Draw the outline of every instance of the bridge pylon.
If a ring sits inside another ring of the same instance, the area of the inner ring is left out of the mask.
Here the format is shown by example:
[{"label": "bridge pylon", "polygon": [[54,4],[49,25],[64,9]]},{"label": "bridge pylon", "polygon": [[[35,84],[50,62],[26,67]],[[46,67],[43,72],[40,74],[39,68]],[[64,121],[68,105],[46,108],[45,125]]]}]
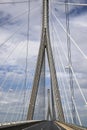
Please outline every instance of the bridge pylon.
[{"label": "bridge pylon", "polygon": [[43,0],[43,12],[42,27],[42,33],[40,46],[39,51],[37,62],[35,74],[34,79],[31,95],[29,107],[27,116],[27,120],[32,120],[33,118],[35,106],[36,99],[38,90],[39,84],[41,73],[43,63],[45,55],[46,52],[47,54],[48,61],[50,72],[51,79],[52,85],[52,89],[50,90],[53,90],[53,96],[55,100],[57,113],[58,113],[58,120],[64,122],[65,122],[63,110],[60,96],[59,87],[58,85],[56,72],[55,67],[52,51],[50,40],[49,25],[49,0]]},{"label": "bridge pylon", "polygon": [[50,103],[50,90],[49,88],[47,92],[48,98],[48,103],[47,116],[47,120],[52,120],[51,108]]}]

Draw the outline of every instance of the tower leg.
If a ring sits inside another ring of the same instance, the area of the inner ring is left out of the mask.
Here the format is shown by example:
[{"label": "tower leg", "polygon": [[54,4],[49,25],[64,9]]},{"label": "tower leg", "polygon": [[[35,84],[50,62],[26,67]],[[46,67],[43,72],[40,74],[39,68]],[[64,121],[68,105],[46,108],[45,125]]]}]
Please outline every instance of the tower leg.
[{"label": "tower leg", "polygon": [[51,49],[50,39],[49,32],[47,32],[47,48],[46,46],[47,51],[48,61],[50,70],[51,80],[52,78],[52,83],[53,87],[52,85],[53,89],[55,98],[56,102],[55,100],[56,104],[56,105],[58,116],[59,121],[61,121],[65,122],[63,111],[61,100],[59,89],[58,82],[57,81],[57,77],[55,67],[54,61],[52,53],[52,47]]},{"label": "tower leg", "polygon": [[37,62],[36,71],[35,73],[33,85],[31,95],[29,107],[27,116],[27,120],[33,120],[33,118],[35,106],[36,99],[38,90],[39,83],[41,72],[43,62],[45,54],[45,48],[43,42],[41,42],[41,46],[40,46],[38,58]]}]

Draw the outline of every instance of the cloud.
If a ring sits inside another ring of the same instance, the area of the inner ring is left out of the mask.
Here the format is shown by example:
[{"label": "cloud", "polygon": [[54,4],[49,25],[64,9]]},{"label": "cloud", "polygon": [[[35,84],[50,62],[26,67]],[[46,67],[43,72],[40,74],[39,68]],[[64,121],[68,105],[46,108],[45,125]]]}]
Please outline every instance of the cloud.
[{"label": "cloud", "polygon": [[72,8],[69,13],[70,17],[75,17],[83,14],[87,12],[87,7],[85,6],[77,6],[73,8]]}]

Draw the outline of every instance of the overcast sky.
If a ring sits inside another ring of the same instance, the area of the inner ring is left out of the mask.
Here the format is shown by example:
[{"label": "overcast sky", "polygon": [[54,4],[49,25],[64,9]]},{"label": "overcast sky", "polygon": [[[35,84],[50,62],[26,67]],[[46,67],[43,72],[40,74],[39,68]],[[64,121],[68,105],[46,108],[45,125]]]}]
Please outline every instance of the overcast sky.
[{"label": "overcast sky", "polygon": [[[0,4],[0,102],[1,106],[0,109],[2,116],[3,116],[6,111],[7,107],[8,108],[8,112],[9,114],[9,110],[11,114],[15,112],[15,111],[17,107],[20,113],[20,111],[21,110],[22,113],[21,106],[23,106],[23,96],[25,88],[24,87],[25,72],[26,54],[27,36],[27,32],[28,24],[27,26],[28,16],[27,10],[28,8],[28,4],[26,3],[17,4],[13,3],[20,0],[18,0],[0,0],[0,2],[14,2],[11,4]],[[70,24],[70,30],[73,41],[72,39],[71,43],[72,63],[73,69],[75,73],[74,77],[76,76],[78,83],[74,79],[75,101],[77,108],[79,114],[83,125],[86,125],[87,115],[87,108],[86,104],[87,96],[87,58],[86,60],[87,54],[87,6],[71,6],[70,4],[69,8]],[[68,89],[68,87],[69,83],[67,83],[69,79],[68,75],[65,69],[68,64],[67,57],[67,51],[66,34],[63,29],[66,28],[65,13],[65,5],[60,5],[58,4],[59,0],[52,0],[50,6],[50,30],[51,44],[55,61],[55,63],[60,90],[62,101],[65,105],[64,111],[67,115],[65,108],[68,109],[67,106],[67,98],[69,98],[69,105],[70,103],[70,93]],[[32,85],[34,74],[36,63],[40,42],[41,31],[42,13],[42,0],[31,0],[30,5],[30,17],[29,34],[29,38],[28,65],[28,76],[26,92],[26,105],[24,106],[28,106],[28,104],[30,96],[31,95],[27,93],[30,93]],[[48,89],[49,84],[49,80],[50,76],[48,66],[46,63],[46,76],[47,83],[46,85]],[[70,0],[70,2],[85,3],[87,4],[87,0]],[[11,116],[7,114],[3,120],[5,121],[5,120],[8,116],[10,117]],[[14,115],[10,119],[10,120],[14,118],[15,120]],[[66,97],[65,93],[66,91],[68,96]],[[78,88],[79,84],[81,87],[81,89]],[[59,25],[63,24],[63,26],[62,27]],[[62,3],[65,0],[61,0]],[[19,101],[20,103],[19,107],[18,107]],[[13,105],[15,106],[13,111]],[[78,117],[77,119],[77,124],[78,122]],[[18,117],[15,118],[18,119]],[[59,19],[59,24],[58,22]],[[70,112],[69,115],[70,117]]]}]

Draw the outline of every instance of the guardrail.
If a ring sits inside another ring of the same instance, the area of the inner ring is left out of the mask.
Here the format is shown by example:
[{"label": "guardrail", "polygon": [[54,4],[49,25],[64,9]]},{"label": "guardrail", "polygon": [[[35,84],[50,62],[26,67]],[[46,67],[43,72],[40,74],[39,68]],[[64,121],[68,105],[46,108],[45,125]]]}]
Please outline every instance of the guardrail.
[{"label": "guardrail", "polygon": [[57,123],[58,125],[64,127],[62,128],[66,128],[66,130],[69,130],[69,128],[73,130],[87,130],[87,128],[80,126],[72,124],[60,122],[59,121],[55,121],[56,125]]},{"label": "guardrail", "polygon": [[29,127],[35,124],[43,122],[41,121],[35,121],[31,120],[33,121],[23,121],[17,122],[5,123],[1,123],[0,126],[0,130],[21,130],[27,127]]}]

